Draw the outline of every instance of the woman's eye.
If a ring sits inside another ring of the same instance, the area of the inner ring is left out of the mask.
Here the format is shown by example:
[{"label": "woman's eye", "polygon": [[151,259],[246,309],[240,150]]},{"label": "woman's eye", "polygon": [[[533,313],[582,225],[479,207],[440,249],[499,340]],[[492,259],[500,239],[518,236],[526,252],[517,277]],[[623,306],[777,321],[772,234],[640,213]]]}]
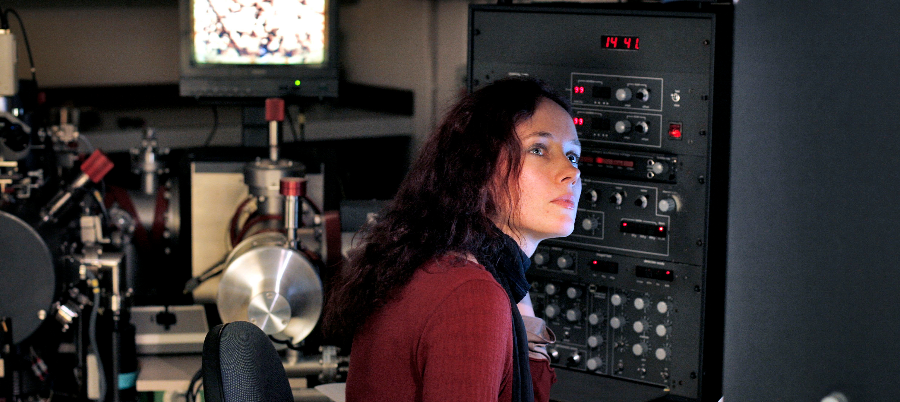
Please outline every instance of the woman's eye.
[{"label": "woman's eye", "polygon": [[567,156],[569,160],[572,164],[577,166],[579,158],[579,156],[574,154],[569,154]]},{"label": "woman's eye", "polygon": [[534,147],[529,150],[530,153],[541,156],[544,155],[544,151],[542,148],[538,147]]}]

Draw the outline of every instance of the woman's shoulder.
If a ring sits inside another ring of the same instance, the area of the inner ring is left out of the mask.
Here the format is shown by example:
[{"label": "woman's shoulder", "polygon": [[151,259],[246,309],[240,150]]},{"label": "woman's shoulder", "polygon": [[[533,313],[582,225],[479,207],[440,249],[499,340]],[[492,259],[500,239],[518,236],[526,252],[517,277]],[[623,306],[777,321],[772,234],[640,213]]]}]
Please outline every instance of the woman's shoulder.
[{"label": "woman's shoulder", "polygon": [[416,293],[426,293],[434,297],[443,298],[450,292],[475,288],[488,293],[485,297],[496,296],[506,299],[506,293],[496,280],[482,265],[463,258],[452,256],[443,256],[432,260],[421,267],[414,275],[407,290]]},{"label": "woman's shoulder", "polygon": [[496,280],[486,268],[480,264],[463,256],[446,255],[432,259],[418,270],[417,275],[430,278],[436,280],[450,281],[454,283],[466,282],[473,280],[488,280],[496,284]]}]

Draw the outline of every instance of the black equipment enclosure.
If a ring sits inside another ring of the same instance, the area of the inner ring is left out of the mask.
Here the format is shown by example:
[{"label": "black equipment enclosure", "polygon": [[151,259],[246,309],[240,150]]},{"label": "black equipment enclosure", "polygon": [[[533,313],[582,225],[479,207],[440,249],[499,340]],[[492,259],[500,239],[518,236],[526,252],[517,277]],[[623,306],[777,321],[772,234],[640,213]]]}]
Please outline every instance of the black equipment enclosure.
[{"label": "black equipment enclosure", "polygon": [[537,315],[545,319],[559,339],[550,351],[559,382],[552,388],[551,399],[567,402],[678,400],[716,401],[721,397],[724,317],[725,247],[727,213],[733,6],[725,4],[694,3],[669,5],[621,4],[474,5],[470,7],[468,82],[470,90],[509,75],[531,75],[545,81],[572,101],[574,122],[583,148],[580,165],[584,187],[572,236],[543,242],[532,258],[531,295]]}]

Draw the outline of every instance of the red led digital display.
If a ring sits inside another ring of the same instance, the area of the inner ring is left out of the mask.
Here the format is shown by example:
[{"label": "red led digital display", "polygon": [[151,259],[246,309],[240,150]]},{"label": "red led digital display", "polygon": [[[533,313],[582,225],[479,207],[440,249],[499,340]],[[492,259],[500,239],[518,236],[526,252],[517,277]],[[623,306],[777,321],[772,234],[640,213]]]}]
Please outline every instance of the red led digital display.
[{"label": "red led digital display", "polygon": [[608,158],[596,157],[594,161],[595,163],[600,164],[615,166],[630,167],[634,167],[634,161],[623,160],[613,159]]},{"label": "red led digital display", "polygon": [[640,50],[640,38],[633,36],[601,36],[601,41],[603,48],[608,49],[631,50]]},{"label": "red led digital display", "polygon": [[635,266],[635,275],[638,277],[650,279],[657,280],[672,282],[675,280],[675,275],[673,271],[667,269],[650,267],[642,266]]},{"label": "red led digital display", "polygon": [[574,116],[573,121],[576,126],[582,126],[584,123],[584,118],[576,117],[575,118]]},{"label": "red led digital display", "polygon": [[620,233],[626,233],[640,235],[652,236],[660,238],[667,238],[667,227],[663,225],[657,225],[650,223],[622,220],[620,223]]},{"label": "red led digital display", "polygon": [[577,86],[573,87],[573,93],[578,94],[583,94],[585,91],[585,87],[583,86]]}]

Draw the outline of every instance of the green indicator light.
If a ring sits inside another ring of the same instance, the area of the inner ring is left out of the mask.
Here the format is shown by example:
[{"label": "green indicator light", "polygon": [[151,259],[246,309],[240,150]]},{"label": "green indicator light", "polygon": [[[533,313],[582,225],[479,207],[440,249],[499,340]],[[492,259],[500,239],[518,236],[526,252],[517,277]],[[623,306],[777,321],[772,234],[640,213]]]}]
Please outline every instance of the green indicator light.
[{"label": "green indicator light", "polygon": [[295,86],[300,86],[301,84],[301,80],[297,79],[299,80],[295,80],[294,83]]}]

